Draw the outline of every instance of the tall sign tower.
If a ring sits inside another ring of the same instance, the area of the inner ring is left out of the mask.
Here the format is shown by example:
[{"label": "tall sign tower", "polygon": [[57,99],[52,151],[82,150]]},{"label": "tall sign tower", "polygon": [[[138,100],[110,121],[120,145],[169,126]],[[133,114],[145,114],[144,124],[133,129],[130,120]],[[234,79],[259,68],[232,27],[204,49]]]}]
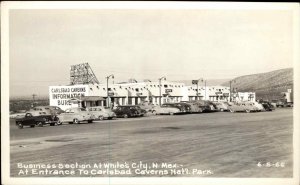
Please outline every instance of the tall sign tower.
[{"label": "tall sign tower", "polygon": [[81,63],[83,64],[72,65],[70,71],[70,83],[71,85],[80,84],[99,84],[99,82],[89,64],[87,63]]}]

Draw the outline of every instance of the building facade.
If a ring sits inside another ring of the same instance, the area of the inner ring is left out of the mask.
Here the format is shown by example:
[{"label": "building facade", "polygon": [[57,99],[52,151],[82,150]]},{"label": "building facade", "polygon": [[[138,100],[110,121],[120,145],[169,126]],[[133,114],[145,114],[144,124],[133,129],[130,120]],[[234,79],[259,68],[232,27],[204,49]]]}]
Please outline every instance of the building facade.
[{"label": "building facade", "polygon": [[[199,86],[197,91],[197,85],[187,86],[183,83],[166,81],[166,79],[158,82],[139,82],[108,84],[95,84],[81,85],[59,86],[49,86],[49,97],[50,105],[59,107],[64,110],[71,107],[80,107],[103,106],[132,105],[137,105],[145,101],[158,105],[166,103],[171,103],[185,101],[197,100],[224,101],[230,101],[230,88],[223,86]],[[255,93],[250,92],[240,93],[233,94],[233,101],[255,101]]]}]

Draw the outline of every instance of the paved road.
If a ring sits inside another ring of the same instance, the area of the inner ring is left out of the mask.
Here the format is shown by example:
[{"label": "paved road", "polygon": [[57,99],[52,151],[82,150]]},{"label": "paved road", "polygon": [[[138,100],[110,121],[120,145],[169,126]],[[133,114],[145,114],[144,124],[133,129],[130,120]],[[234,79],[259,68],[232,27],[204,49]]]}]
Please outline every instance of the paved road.
[{"label": "paved road", "polygon": [[[17,129],[12,119],[10,132],[11,140],[11,176],[18,176],[19,171],[17,163],[30,164],[73,164],[77,163],[84,164],[89,164],[110,162],[116,165],[123,164],[144,163],[139,167],[144,169],[146,164],[151,169],[156,162],[160,166],[149,174],[142,174],[146,176],[171,176],[220,177],[292,177],[292,169],[293,163],[292,154],[293,112],[289,107],[271,112],[249,113],[228,113],[224,112],[168,116],[152,116],[141,118],[133,118],[101,121],[90,124],[67,125]],[[167,167],[162,167],[164,163],[172,164],[170,170],[182,170],[183,175],[174,171],[163,174]],[[133,173],[124,176],[140,176],[133,167]],[[83,174],[79,176],[107,176],[107,174],[101,175]],[[43,174],[39,176],[55,176]],[[64,174],[58,176],[73,176]]]}]

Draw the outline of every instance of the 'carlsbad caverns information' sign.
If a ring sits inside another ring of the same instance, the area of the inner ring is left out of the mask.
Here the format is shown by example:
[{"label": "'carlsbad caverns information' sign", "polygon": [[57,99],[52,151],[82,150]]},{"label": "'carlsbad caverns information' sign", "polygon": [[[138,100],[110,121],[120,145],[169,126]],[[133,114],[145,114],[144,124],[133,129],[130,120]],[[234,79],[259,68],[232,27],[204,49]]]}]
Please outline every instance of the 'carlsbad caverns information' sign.
[{"label": "'carlsbad caverns information' sign", "polygon": [[88,96],[88,85],[77,85],[75,86],[53,86],[49,87],[49,95],[50,105],[53,106],[57,106],[64,110],[68,108],[72,107],[72,99],[79,99],[84,96]]}]

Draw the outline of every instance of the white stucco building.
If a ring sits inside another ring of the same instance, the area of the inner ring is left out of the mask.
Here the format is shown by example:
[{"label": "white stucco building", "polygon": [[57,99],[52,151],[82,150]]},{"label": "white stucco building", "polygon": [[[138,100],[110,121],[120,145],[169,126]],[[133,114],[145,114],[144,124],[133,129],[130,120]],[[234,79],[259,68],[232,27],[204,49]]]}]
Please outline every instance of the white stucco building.
[{"label": "white stucco building", "polygon": [[[136,105],[144,101],[152,102],[155,105],[166,103],[196,100],[198,98],[199,100],[222,101],[230,101],[230,91],[229,87],[221,86],[199,86],[197,95],[197,85],[187,86],[183,83],[167,81],[163,80],[160,82],[151,82],[149,81],[145,82],[108,84],[108,89],[106,84],[100,84],[77,85],[61,86],[49,86],[49,93],[50,105],[54,106],[58,106],[64,110],[70,107],[79,106],[85,107],[96,106],[107,106],[107,101],[109,101],[109,106],[116,105]],[[241,92],[233,94],[233,101],[255,101],[255,93],[251,92],[239,93]]]}]

